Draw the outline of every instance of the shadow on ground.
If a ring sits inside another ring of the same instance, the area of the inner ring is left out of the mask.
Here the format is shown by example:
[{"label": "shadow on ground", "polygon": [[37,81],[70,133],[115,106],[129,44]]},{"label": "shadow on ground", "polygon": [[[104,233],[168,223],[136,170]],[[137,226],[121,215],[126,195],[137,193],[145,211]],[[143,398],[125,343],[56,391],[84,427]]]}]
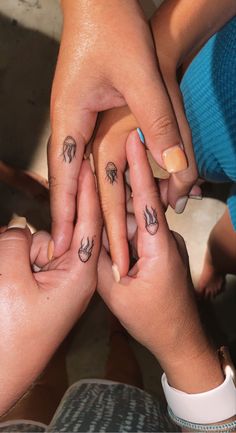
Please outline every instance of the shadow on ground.
[{"label": "shadow on ground", "polygon": [[[30,165],[39,144],[42,131],[49,114],[50,91],[54,72],[59,45],[56,41],[37,31],[20,26],[15,19],[11,20],[0,14],[0,50],[1,54],[0,63],[0,160],[18,168],[27,169]],[[6,224],[14,212],[28,217],[30,223],[39,228],[49,228],[49,210],[43,209],[22,193],[20,194],[14,189],[7,187],[0,183],[1,209],[0,224]]]}]

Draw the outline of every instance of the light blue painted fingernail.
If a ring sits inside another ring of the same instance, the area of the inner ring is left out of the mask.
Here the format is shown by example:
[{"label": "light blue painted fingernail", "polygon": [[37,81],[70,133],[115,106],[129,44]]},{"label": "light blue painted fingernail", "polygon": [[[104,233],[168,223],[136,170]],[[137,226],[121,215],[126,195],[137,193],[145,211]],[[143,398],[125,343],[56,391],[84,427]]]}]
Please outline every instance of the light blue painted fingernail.
[{"label": "light blue painted fingernail", "polygon": [[140,139],[143,144],[145,144],[145,138],[140,128],[137,128],[137,131]]}]

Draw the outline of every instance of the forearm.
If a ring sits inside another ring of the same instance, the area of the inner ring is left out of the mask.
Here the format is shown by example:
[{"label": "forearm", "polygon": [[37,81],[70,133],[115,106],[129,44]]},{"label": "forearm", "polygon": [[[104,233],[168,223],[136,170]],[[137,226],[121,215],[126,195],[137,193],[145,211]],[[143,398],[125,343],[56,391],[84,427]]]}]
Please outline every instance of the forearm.
[{"label": "forearm", "polygon": [[166,68],[178,67],[187,58],[192,55],[200,49],[202,45],[228,21],[236,14],[236,0],[199,0],[196,2],[191,2],[188,0],[165,0],[153,17],[151,23],[157,51],[161,66],[164,64]]}]

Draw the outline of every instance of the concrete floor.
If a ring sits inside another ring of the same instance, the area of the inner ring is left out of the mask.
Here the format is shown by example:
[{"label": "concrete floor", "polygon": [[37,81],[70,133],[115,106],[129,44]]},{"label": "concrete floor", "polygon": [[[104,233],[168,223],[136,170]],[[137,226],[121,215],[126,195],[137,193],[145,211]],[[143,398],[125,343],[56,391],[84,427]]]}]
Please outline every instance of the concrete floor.
[{"label": "concrete floor", "polygon": [[[0,159],[19,168],[29,168],[42,175],[47,177],[46,144],[50,133],[49,118],[49,101],[51,84],[58,50],[62,19],[58,0],[0,0],[0,111],[0,148],[1,152]],[[80,378],[91,377],[103,377],[107,350],[108,337],[105,307],[98,297],[95,297],[88,310],[74,330],[70,352],[68,356],[68,370],[71,383]],[[209,232],[222,213],[225,207],[224,203],[212,198],[205,198],[201,201],[190,200],[184,215],[177,216],[172,210],[168,211],[168,218],[171,228],[181,233],[186,241],[190,257],[191,269],[194,281],[197,281],[201,269],[204,251]],[[12,188],[0,183],[0,192],[2,200],[0,223],[6,224],[13,213],[24,214],[32,225],[38,229],[49,229],[50,223],[48,205],[38,204]],[[206,308],[206,315],[215,318],[223,333],[227,335],[229,343],[236,341],[236,325],[234,320],[236,307],[235,291],[231,287]],[[143,371],[145,388],[156,394],[160,393],[159,379],[160,371],[156,362],[150,354],[136,343],[132,343]],[[155,7],[161,1],[151,2],[144,0],[145,7],[148,14],[154,11]]]}]

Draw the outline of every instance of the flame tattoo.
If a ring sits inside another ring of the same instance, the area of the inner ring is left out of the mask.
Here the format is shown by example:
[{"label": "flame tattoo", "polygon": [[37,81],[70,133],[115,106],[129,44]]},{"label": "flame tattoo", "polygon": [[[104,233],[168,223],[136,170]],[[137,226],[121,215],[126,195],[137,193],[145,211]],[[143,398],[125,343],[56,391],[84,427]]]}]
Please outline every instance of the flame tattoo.
[{"label": "flame tattoo", "polygon": [[78,255],[81,262],[86,263],[90,258],[92,254],[92,250],[94,245],[94,241],[93,237],[91,241],[90,242],[89,237],[87,237],[87,241],[85,244],[83,241],[84,239],[82,238],[80,247],[78,251]]},{"label": "flame tattoo", "polygon": [[62,154],[64,162],[66,162],[70,164],[75,157],[76,155],[76,146],[77,148],[76,142],[73,137],[69,136],[67,136],[64,141],[63,145],[63,149]]},{"label": "flame tattoo", "polygon": [[109,183],[113,185],[115,181],[116,183],[117,181],[117,176],[118,178],[117,170],[118,172],[116,165],[112,162],[108,162],[105,169],[106,173],[106,178],[109,182]]},{"label": "flame tattoo", "polygon": [[145,227],[147,231],[150,235],[155,235],[157,231],[159,226],[156,209],[153,209],[152,206],[149,210],[147,205],[146,205],[144,213],[145,225]]}]

